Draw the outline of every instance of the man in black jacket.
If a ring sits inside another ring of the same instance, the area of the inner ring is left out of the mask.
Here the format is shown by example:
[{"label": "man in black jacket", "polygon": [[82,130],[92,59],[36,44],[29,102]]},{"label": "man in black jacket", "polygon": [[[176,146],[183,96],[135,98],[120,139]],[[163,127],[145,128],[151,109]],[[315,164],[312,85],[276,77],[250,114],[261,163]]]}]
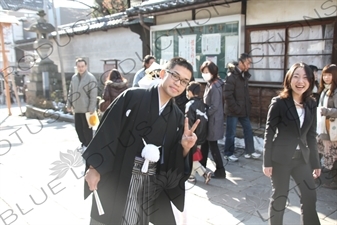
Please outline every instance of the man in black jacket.
[{"label": "man in black jacket", "polygon": [[228,65],[228,73],[226,79],[224,96],[225,94],[225,114],[227,115],[225,149],[224,153],[227,160],[233,161],[237,161],[238,159],[234,154],[234,143],[236,131],[237,122],[239,121],[243,128],[244,133],[245,149],[245,158],[258,158],[262,155],[255,152],[254,145],[253,134],[249,117],[251,108],[251,102],[249,94],[248,84],[248,80],[251,76],[248,70],[252,62],[252,59],[250,55],[246,53],[243,53],[238,60],[238,63]]},{"label": "man in black jacket", "polygon": [[[179,56],[171,59],[160,73],[161,83],[148,89],[138,88],[127,89],[112,102],[104,114],[96,133],[83,155],[86,160],[86,171],[85,198],[95,189],[100,197],[105,214],[101,215],[94,198],[93,199],[91,214],[91,225],[101,224],[131,224],[138,225],[149,224],[149,220],[153,224],[176,224],[173,213],[171,203],[180,211],[184,210],[185,188],[185,182],[190,175],[192,164],[192,154],[188,154],[198,138],[193,133],[199,122],[198,120],[190,129],[187,117],[184,124],[184,115],[173,102],[173,98],[184,92],[192,76],[193,70],[192,65]],[[146,170],[141,169],[145,164],[145,159],[150,161]],[[157,151],[149,156],[150,148]],[[155,155],[160,158],[154,159]]]}]

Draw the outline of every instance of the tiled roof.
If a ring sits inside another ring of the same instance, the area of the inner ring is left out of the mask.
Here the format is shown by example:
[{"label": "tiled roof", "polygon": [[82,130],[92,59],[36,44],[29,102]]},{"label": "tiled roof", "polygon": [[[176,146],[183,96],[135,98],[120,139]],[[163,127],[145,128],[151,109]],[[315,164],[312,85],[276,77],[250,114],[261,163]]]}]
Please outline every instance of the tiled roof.
[{"label": "tiled roof", "polygon": [[0,0],[0,4],[3,9],[5,10],[9,10],[16,11],[20,9],[38,10],[40,10],[44,8],[44,0]]},{"label": "tiled roof", "polygon": [[[168,0],[160,0],[156,1],[152,1],[144,2],[139,6],[135,6],[128,9],[124,12],[114,14],[103,17],[90,19],[85,21],[81,20],[77,22],[60,26],[58,30],[60,35],[72,35],[88,33],[95,31],[101,30],[105,31],[112,28],[126,26],[133,24],[140,23],[139,15],[145,15],[142,19],[144,23],[154,24],[154,20],[151,18],[147,18],[146,16],[156,15],[160,14],[167,13],[167,11],[184,11],[188,9],[192,9],[197,8],[218,5],[222,4],[222,5],[231,3],[235,2],[239,2],[242,0],[174,0],[176,1]],[[24,4],[31,7],[43,7],[43,0],[0,0],[1,4],[5,3],[8,5],[9,1],[10,2],[17,5]],[[53,32],[52,35],[55,36],[57,32]]]},{"label": "tiled roof", "polygon": [[181,11],[186,10],[186,7],[193,8],[212,6],[216,5],[233,3],[234,2],[241,2],[241,0],[174,0],[176,1],[168,0],[159,0],[157,1],[151,1],[145,2],[143,3],[139,6],[132,7],[126,10],[126,14],[129,16],[135,16],[140,14],[153,15],[160,13],[163,13],[168,10],[174,10]]},{"label": "tiled roof", "polygon": [[[68,34],[69,35],[88,33],[92,31],[103,30],[107,30],[112,28],[117,27],[125,26],[138,23],[140,23],[139,14],[144,15],[153,15],[157,13],[164,13],[169,10],[186,10],[186,7],[193,8],[204,7],[222,4],[227,4],[235,2],[240,2],[240,0],[178,0],[174,1],[170,0],[160,0],[156,1],[143,2],[140,6],[135,6],[128,9],[124,12],[119,13],[89,20],[76,22],[75,23],[59,26],[59,34],[64,35]],[[144,23],[154,23],[154,20],[151,18],[143,17]],[[56,31],[51,34],[56,36]]]},{"label": "tiled roof", "polygon": [[[112,15],[111,15],[99,18],[92,19],[84,21],[81,20],[81,21],[70,24],[62,25],[64,26],[59,26],[59,35],[74,35],[88,33],[95,31],[101,30],[105,31],[109,29],[119,27],[126,26],[139,23],[141,21],[138,19],[131,19],[133,20],[128,19],[125,15],[125,13],[120,13]],[[153,19],[149,18],[143,18],[144,23],[149,23],[153,24]],[[57,32],[54,32],[50,34],[54,36],[55,36]]]}]

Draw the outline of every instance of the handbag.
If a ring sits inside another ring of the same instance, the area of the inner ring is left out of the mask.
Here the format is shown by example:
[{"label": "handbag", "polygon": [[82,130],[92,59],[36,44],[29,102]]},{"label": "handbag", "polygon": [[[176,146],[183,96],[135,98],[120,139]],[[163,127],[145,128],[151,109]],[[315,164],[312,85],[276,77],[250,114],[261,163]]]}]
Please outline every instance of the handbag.
[{"label": "handbag", "polygon": [[97,111],[93,111],[95,112],[92,114],[89,113],[91,112],[86,112],[85,114],[87,121],[89,129],[90,128],[94,128],[92,129],[96,130],[98,126],[100,121],[99,120],[97,113]]},{"label": "handbag", "polygon": [[201,152],[200,148],[196,148],[196,150],[193,154],[193,161],[198,161],[202,160],[203,157]]},{"label": "handbag", "polygon": [[337,141],[337,119],[335,118],[330,118],[329,121],[329,126],[328,130],[329,130],[330,141]]}]

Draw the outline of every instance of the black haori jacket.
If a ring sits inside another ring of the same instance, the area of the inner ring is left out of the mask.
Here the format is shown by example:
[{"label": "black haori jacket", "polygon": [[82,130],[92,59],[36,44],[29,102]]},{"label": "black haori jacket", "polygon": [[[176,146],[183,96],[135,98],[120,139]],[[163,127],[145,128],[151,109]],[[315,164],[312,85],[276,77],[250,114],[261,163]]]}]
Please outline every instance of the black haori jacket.
[{"label": "black haori jacket", "polygon": [[[180,143],[184,127],[184,116],[172,100],[169,101],[162,113],[163,116],[164,126],[157,126],[155,121],[159,114],[158,87],[153,87],[149,89],[132,88],[125,91],[115,99],[106,111],[103,116],[99,127],[83,156],[86,160],[87,166],[92,165],[99,172],[101,176],[97,191],[106,214],[99,216],[95,200],[93,197],[91,217],[100,222],[106,224],[121,224],[131,177],[135,156],[139,154],[144,146],[142,138],[146,139],[147,143],[163,147],[160,148],[161,154],[157,166],[156,179],[160,181],[157,185],[160,191],[154,203],[154,212],[150,214],[150,221],[155,224],[166,224],[168,218],[174,219],[171,207],[171,201],[181,212],[184,208],[185,183],[191,171],[192,165],[192,153],[183,158],[183,149]],[[85,199],[91,193],[85,181]],[[163,136],[157,137],[160,132]]]}]

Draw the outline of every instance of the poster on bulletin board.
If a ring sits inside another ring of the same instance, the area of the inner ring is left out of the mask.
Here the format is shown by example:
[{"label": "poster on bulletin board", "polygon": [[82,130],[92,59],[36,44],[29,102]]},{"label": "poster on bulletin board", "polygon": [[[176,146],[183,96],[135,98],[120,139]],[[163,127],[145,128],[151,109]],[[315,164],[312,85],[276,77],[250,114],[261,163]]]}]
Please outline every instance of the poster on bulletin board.
[{"label": "poster on bulletin board", "polygon": [[221,17],[211,19],[207,22],[201,23],[195,21],[192,23],[183,22],[176,24],[165,24],[151,27],[151,37],[152,53],[159,62],[165,62],[174,57],[180,56],[188,60],[193,65],[193,77],[202,79],[201,75],[200,67],[204,61],[209,60],[215,63],[219,69],[219,75],[221,78],[225,78],[227,70],[227,64],[231,61],[236,60],[240,50],[243,49],[243,40],[239,33],[242,17],[240,14],[235,16]]},{"label": "poster on bulletin board", "polygon": [[206,34],[202,35],[202,54],[205,55],[216,54],[220,54],[221,48],[221,35],[220,33],[218,34]]},{"label": "poster on bulletin board", "polygon": [[225,62],[224,66],[226,67],[228,63],[235,61],[238,59],[238,36],[226,36],[225,39]]},{"label": "poster on bulletin board", "polygon": [[163,60],[168,60],[174,57],[173,40],[173,36],[164,36],[160,38],[161,40],[161,46],[162,44],[161,51],[161,56]]},{"label": "poster on bulletin board", "polygon": [[179,48],[178,46],[179,51],[178,55],[184,58],[191,63],[193,67],[193,71],[196,72],[196,35],[184,35],[186,36],[179,37]]}]

